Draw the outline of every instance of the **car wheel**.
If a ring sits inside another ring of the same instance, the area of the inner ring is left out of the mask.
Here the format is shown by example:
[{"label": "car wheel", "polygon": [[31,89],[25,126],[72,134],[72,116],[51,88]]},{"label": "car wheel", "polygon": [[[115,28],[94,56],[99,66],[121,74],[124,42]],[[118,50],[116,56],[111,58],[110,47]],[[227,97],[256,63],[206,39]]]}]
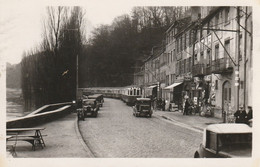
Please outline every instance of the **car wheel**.
[{"label": "car wheel", "polygon": [[200,156],[198,152],[197,151],[194,155],[194,158],[200,158]]}]

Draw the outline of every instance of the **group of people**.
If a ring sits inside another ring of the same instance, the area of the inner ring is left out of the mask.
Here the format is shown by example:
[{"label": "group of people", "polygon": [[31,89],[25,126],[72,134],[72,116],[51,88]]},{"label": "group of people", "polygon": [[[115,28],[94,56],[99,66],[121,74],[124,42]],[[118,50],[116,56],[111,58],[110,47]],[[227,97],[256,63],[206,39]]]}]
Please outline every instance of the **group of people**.
[{"label": "group of people", "polygon": [[242,123],[249,124],[249,120],[253,119],[252,118],[252,107],[250,106],[248,106],[248,113],[245,111],[243,107],[240,107],[239,110],[237,110],[234,114],[235,119],[236,117],[235,122],[236,123]]},{"label": "group of people", "polygon": [[183,115],[187,115],[191,114],[191,108],[193,105],[193,104],[190,98],[187,97],[185,100],[184,105]]},{"label": "group of people", "polygon": [[157,109],[159,109],[163,111],[165,111],[165,107],[166,103],[165,99],[159,98],[157,101]]},{"label": "group of people", "polygon": [[166,101],[165,99],[159,98],[158,99],[155,97],[147,97],[151,99],[153,104],[153,108],[155,108],[159,110],[165,111]]}]

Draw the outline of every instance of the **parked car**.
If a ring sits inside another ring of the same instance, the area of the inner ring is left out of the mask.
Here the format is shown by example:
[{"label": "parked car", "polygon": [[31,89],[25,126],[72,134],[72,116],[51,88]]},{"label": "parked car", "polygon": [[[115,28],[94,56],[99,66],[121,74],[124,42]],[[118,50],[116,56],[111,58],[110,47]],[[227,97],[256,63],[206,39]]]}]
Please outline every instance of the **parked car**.
[{"label": "parked car", "polygon": [[203,135],[203,140],[198,150],[194,153],[194,158],[223,158],[246,157],[251,157],[252,151],[252,128],[245,124],[237,124],[231,123],[229,124],[212,124],[205,128]]},{"label": "parked car", "polygon": [[88,98],[91,99],[95,99],[97,102],[99,107],[102,107],[104,102],[104,99],[102,94],[95,94],[93,95],[89,95]]},{"label": "parked car", "polygon": [[97,103],[95,99],[84,99],[83,102],[83,106],[84,116],[87,117],[85,116],[90,115],[96,117],[97,117],[98,112],[98,108]]},{"label": "parked car", "polygon": [[133,107],[133,115],[135,116],[139,116],[143,115],[151,117],[153,112],[152,109],[152,105],[151,107],[152,100],[151,102],[150,98],[137,98],[135,102],[135,105]]}]

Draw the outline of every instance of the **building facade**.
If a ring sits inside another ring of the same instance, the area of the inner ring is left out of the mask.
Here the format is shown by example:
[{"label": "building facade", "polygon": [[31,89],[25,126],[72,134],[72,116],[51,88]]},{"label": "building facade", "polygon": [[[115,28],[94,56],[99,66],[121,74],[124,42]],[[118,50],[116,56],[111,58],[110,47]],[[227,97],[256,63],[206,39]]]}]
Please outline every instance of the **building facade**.
[{"label": "building facade", "polygon": [[156,97],[166,99],[167,104],[166,109],[170,104],[179,106],[181,109],[185,97],[189,97],[194,104],[199,107],[200,112],[204,112],[209,105],[215,117],[226,119],[228,115],[232,115],[241,106],[247,109],[247,106],[252,106],[252,85],[253,81],[252,66],[252,52],[253,48],[252,25],[252,7],[245,6],[241,7],[231,7],[194,7],[192,11],[192,16],[174,22],[165,33],[165,45],[155,51],[144,64],[145,68],[144,73],[144,85],[157,91]]}]

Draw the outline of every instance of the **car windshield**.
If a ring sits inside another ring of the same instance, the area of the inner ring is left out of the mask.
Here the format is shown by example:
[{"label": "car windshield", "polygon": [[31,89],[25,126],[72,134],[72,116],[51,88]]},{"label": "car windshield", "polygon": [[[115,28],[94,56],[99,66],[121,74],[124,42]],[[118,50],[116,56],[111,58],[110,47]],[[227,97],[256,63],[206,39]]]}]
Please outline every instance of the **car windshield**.
[{"label": "car windshield", "polygon": [[220,152],[221,151],[229,152],[233,150],[250,149],[252,148],[252,134],[250,133],[246,133],[244,134],[221,134],[219,135],[219,139],[218,144]]}]

